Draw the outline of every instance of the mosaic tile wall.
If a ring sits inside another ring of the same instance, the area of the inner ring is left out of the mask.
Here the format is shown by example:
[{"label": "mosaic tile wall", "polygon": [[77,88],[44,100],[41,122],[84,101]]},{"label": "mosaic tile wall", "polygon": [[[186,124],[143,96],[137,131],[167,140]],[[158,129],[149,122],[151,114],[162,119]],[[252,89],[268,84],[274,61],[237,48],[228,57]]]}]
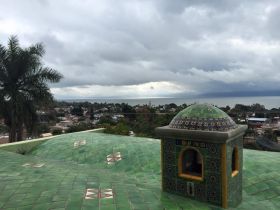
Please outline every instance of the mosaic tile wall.
[{"label": "mosaic tile wall", "polygon": [[[162,139],[162,166],[163,170],[162,177],[162,184],[163,190],[168,192],[173,193],[198,200],[211,203],[215,205],[222,205],[222,197],[221,193],[222,189],[221,182],[221,144],[206,143],[202,142],[194,141],[189,141],[170,139]],[[180,153],[186,146],[196,147],[201,153],[203,157],[204,169],[204,177],[203,181],[197,181],[189,180],[182,178],[178,176],[178,161]],[[194,191],[190,193],[188,190],[188,185],[193,187]]]},{"label": "mosaic tile wall", "polygon": [[[227,146],[227,166],[228,188],[228,205],[231,207],[235,207],[242,202],[242,178],[243,158],[243,140],[241,137],[237,139],[228,143]],[[232,171],[231,170],[231,159],[233,150],[236,145],[238,149],[239,165],[239,171],[237,175],[233,177],[231,175]]]}]

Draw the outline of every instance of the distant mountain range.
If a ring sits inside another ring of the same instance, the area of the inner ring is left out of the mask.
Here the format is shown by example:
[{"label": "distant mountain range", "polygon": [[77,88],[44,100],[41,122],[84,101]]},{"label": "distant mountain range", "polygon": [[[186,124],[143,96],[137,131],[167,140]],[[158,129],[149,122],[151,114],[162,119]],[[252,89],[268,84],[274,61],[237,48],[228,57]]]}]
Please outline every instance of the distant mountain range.
[{"label": "distant mountain range", "polygon": [[280,90],[265,90],[263,91],[242,91],[224,92],[212,92],[200,94],[195,95],[185,94],[178,94],[171,96],[177,98],[207,98],[226,97],[248,97],[267,96],[280,96]]}]

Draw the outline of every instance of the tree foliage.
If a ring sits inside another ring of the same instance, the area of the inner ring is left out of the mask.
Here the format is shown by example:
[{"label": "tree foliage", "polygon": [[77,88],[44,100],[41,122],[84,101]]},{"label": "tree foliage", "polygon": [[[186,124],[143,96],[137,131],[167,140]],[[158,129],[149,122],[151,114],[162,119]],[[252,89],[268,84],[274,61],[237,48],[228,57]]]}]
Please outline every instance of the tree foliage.
[{"label": "tree foliage", "polygon": [[93,128],[92,124],[83,122],[80,122],[80,123],[70,126],[69,129],[65,132],[69,133],[82,131],[86,130],[93,129]]},{"label": "tree foliage", "polygon": [[44,66],[42,62],[42,58],[45,52],[43,45],[40,43],[32,45],[26,48],[21,48],[18,40],[16,36],[11,36],[8,42],[8,46],[6,47],[0,44],[0,111],[5,120],[5,124],[9,127],[9,137],[11,142],[22,140],[22,134],[24,126],[28,129],[32,130],[37,119],[36,112],[37,108],[47,104],[53,100],[53,98],[47,83],[54,83],[59,82],[62,77],[62,75],[55,70]]}]

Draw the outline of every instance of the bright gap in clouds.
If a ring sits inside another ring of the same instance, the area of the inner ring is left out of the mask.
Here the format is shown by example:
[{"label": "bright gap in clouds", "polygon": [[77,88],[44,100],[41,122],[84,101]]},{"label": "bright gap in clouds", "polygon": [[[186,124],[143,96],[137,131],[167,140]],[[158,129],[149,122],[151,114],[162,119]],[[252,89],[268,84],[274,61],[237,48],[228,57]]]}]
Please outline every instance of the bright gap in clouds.
[{"label": "bright gap in clouds", "polygon": [[[143,84],[136,85],[114,86],[89,85],[85,86],[72,87],[56,88],[52,88],[51,90],[55,97],[63,99],[88,98],[115,98],[118,96],[117,98],[134,98],[132,99],[141,98],[167,97],[174,94],[182,93],[186,91],[186,87],[170,82],[163,81],[161,82],[151,82]],[[192,90],[187,90],[190,91]]]}]

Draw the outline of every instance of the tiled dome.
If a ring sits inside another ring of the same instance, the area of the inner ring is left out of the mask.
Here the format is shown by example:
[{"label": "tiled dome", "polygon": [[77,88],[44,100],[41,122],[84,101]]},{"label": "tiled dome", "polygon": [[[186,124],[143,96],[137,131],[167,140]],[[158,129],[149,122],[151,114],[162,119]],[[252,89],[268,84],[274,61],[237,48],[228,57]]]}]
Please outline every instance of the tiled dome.
[{"label": "tiled dome", "polygon": [[227,131],[231,129],[233,129],[237,127],[236,123],[223,111],[216,107],[208,104],[195,104],[186,108],[177,114],[170,123],[169,126],[171,128],[183,129],[192,130],[198,130],[219,131]]}]

